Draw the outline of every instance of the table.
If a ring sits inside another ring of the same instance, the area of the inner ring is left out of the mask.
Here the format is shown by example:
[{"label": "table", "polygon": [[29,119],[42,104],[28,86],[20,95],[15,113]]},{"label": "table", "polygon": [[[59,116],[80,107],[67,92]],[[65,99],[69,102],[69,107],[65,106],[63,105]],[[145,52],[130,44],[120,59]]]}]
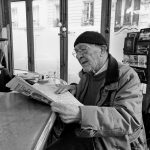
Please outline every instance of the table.
[{"label": "table", "polygon": [[7,92],[9,93],[0,92],[0,150],[41,150],[43,149],[49,134],[56,118],[55,114],[51,111],[50,106],[46,105],[47,104],[42,103],[23,95],[16,92]]}]

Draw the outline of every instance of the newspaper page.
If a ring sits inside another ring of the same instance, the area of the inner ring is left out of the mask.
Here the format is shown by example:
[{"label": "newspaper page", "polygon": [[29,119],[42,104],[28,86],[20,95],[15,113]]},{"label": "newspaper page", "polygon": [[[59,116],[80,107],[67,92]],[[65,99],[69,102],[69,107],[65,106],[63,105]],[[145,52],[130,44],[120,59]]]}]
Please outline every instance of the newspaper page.
[{"label": "newspaper page", "polygon": [[[25,95],[28,96],[32,97],[32,98],[43,102],[49,104],[53,101],[62,103],[66,103],[78,105],[80,103],[70,92],[66,92],[62,94],[56,94],[55,92],[58,88],[58,84],[59,79],[55,80],[58,82],[52,84],[49,82],[42,84],[44,83],[35,83],[34,85],[30,85],[30,84],[20,77],[19,76],[15,76],[11,81],[6,84],[6,86],[10,88],[11,90],[16,91]],[[62,82],[62,80],[59,81]]]},{"label": "newspaper page", "polygon": [[16,91],[24,95],[29,96],[30,96],[35,99],[41,101],[45,103],[50,104],[50,102],[53,100],[49,97],[48,97],[39,91],[37,90],[31,85],[23,79],[21,77],[15,76],[11,81],[6,84],[7,88],[8,86],[12,91]]},{"label": "newspaper page", "polygon": [[49,83],[41,84],[37,83],[32,86],[36,87],[34,88],[40,91],[52,99],[53,101],[61,103],[70,104],[78,105],[81,104],[68,90],[67,92],[60,94],[56,94],[55,92],[58,88],[57,84],[52,84],[48,82]]}]

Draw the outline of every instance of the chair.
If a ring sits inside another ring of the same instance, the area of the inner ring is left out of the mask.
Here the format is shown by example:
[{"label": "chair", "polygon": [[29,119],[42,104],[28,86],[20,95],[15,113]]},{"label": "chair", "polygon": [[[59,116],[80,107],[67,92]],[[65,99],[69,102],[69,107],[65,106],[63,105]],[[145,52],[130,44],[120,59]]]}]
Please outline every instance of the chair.
[{"label": "chair", "polygon": [[6,68],[7,67],[5,54],[4,53],[2,49],[0,49],[0,61],[1,65],[5,67]]},{"label": "chair", "polygon": [[11,77],[9,73],[8,69],[4,68],[1,64],[0,66],[0,92],[9,92],[10,90],[10,89],[6,87],[6,83],[8,83],[11,79]]},{"label": "chair", "polygon": [[0,92],[9,92],[10,90],[10,89],[6,87],[6,83],[8,83],[11,79],[10,73],[9,72],[7,68],[6,70],[6,62],[5,55],[2,49],[0,49]]},{"label": "chair", "polygon": [[143,120],[145,128],[146,135],[147,141],[147,145],[150,150],[150,127],[149,129],[150,123],[150,113],[149,112],[145,113],[143,111]]}]

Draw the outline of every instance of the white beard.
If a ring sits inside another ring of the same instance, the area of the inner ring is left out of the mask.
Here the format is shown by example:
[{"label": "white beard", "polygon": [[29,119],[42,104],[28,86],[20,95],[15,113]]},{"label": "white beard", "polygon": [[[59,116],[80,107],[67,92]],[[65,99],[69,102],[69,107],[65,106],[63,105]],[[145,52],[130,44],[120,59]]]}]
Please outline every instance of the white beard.
[{"label": "white beard", "polygon": [[94,73],[95,75],[95,71],[90,67],[88,67],[84,68],[83,66],[83,71],[89,73]]}]

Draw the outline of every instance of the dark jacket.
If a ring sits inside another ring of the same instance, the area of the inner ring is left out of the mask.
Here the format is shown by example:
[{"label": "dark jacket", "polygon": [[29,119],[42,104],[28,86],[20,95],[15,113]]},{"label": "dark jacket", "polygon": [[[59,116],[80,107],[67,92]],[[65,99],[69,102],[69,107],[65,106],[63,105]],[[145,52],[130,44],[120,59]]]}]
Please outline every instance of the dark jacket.
[{"label": "dark jacket", "polygon": [[[142,118],[142,100],[143,100],[141,88],[141,84],[138,76],[136,72],[130,67],[117,62],[110,54],[109,59],[107,71],[105,81],[103,87],[99,92],[97,96],[97,101],[96,106],[80,106],[81,112],[81,127],[76,130],[76,135],[80,137],[89,137],[93,138],[93,143],[95,147],[95,150],[137,150],[147,150],[145,133]],[[84,96],[88,86],[89,76],[87,73],[80,72],[81,79],[77,87],[76,98],[82,102]]]}]

